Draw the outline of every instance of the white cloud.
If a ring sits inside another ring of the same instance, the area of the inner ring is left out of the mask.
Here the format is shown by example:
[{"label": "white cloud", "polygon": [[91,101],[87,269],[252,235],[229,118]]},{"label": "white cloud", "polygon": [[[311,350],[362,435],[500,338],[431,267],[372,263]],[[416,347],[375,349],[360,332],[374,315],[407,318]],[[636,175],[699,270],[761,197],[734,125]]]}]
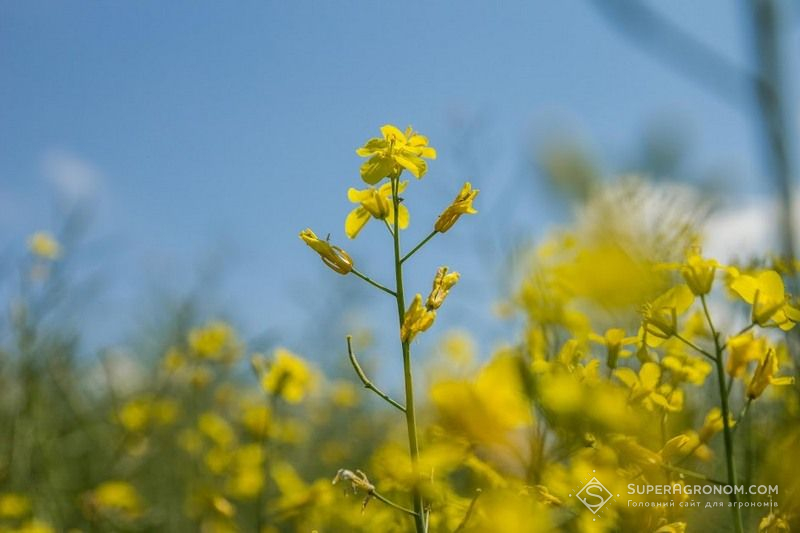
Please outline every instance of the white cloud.
[{"label": "white cloud", "polygon": [[101,171],[90,162],[69,151],[61,149],[49,149],[42,157],[42,171],[46,179],[55,189],[60,198],[70,203],[80,203],[94,199],[99,195],[103,187],[104,177]]},{"label": "white cloud", "polygon": [[[706,241],[705,251],[708,255],[724,261],[736,258],[743,259],[754,256],[777,252],[779,247],[777,219],[779,211],[779,201],[773,198],[760,198],[742,202],[718,211],[711,216],[705,227]],[[794,198],[794,226],[796,234],[800,232],[800,198],[796,191]]]}]

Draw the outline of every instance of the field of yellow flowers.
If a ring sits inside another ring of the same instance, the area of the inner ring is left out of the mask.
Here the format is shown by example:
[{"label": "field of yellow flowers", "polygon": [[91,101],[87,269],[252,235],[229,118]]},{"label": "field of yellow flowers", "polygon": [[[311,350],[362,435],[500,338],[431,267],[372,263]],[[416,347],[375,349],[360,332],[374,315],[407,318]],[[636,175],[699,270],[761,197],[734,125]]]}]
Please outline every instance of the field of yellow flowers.
[{"label": "field of yellow flowers", "polygon": [[[387,125],[355,152],[364,160],[346,195],[354,207],[344,222],[344,234],[303,228],[299,236],[331,285],[341,276],[357,277],[374,290],[373,298],[391,300],[395,313],[379,319],[394,324],[391,356],[403,362],[400,391],[379,383],[368,333],[341,330],[341,344],[325,348],[340,354],[353,370],[349,379],[326,377],[315,362],[321,354],[295,352],[290,345],[258,354],[226,320],[196,321],[191,312],[177,309],[161,335],[142,344],[141,352],[88,362],[75,356],[78,333],[51,322],[47,309],[71,290],[59,272],[70,250],[45,231],[31,235],[0,337],[0,533],[44,533],[60,531],[343,532],[579,532],[788,531],[800,523],[800,405],[796,383],[800,305],[795,297],[797,264],[775,257],[752,258],[743,264],[723,264],[703,254],[701,235],[691,222],[640,196],[648,191],[632,179],[590,198],[581,219],[554,232],[520,257],[515,293],[498,307],[498,320],[517,320],[517,333],[491,353],[477,353],[468,323],[453,331],[436,331],[437,314],[447,313],[447,296],[459,290],[458,257],[442,257],[428,287],[409,287],[403,273],[421,249],[435,256],[438,242],[481,222],[479,191],[466,182],[435,220],[414,222],[427,230],[418,241],[405,235],[416,198],[423,196],[438,152],[424,134]],[[347,250],[348,239],[373,239],[372,254],[391,259],[391,272],[366,272]],[[127,356],[147,362],[148,374],[132,388],[116,378]],[[425,359],[415,352],[415,340],[424,335],[438,335],[434,357]],[[381,231],[360,233],[367,223]]]}]

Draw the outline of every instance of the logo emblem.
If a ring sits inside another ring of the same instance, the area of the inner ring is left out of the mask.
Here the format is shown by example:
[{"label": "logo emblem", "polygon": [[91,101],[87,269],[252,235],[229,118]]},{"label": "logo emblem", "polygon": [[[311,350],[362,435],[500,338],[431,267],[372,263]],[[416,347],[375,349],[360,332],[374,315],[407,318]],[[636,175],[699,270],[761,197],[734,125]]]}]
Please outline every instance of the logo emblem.
[{"label": "logo emblem", "polygon": [[597,514],[607,502],[612,499],[613,495],[596,477],[592,477],[575,495],[593,514]]}]

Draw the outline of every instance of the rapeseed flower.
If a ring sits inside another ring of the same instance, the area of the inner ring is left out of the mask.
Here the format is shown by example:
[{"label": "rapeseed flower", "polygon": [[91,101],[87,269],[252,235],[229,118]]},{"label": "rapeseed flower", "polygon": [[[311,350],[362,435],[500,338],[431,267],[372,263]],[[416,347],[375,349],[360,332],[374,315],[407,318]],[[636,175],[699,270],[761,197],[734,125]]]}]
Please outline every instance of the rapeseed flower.
[{"label": "rapeseed flower", "polygon": [[643,311],[644,319],[644,333],[647,343],[652,346],[660,344],[663,340],[673,336],[678,332],[677,317],[689,309],[694,300],[694,295],[687,285],[679,285],[670,289],[645,306]]},{"label": "rapeseed flower", "polygon": [[123,481],[108,481],[103,483],[86,495],[86,504],[92,515],[98,513],[102,515],[109,515],[126,520],[133,520],[143,515],[144,507],[138,491],[130,483]]},{"label": "rapeseed flower", "polygon": [[28,240],[28,248],[31,253],[39,258],[51,261],[58,259],[61,255],[61,246],[52,234],[43,231],[39,231],[30,236]]},{"label": "rapeseed flower", "polygon": [[618,328],[610,328],[601,336],[594,333],[589,333],[589,340],[602,345],[606,347],[607,353],[607,363],[608,367],[614,369],[617,365],[618,357],[627,357],[631,355],[631,351],[623,349],[624,346],[632,345],[636,343],[638,339],[637,337],[626,337],[624,329]]},{"label": "rapeseed flower", "polygon": [[791,329],[800,319],[800,310],[790,304],[781,276],[773,270],[768,270],[755,276],[741,275],[734,271],[732,272],[733,278],[729,287],[745,301],[752,305],[751,316],[752,322],[763,327],[777,326],[786,331]]},{"label": "rapeseed flower", "polygon": [[345,275],[351,272],[353,267],[353,262],[349,255],[342,249],[318,238],[311,229],[308,228],[300,232],[299,236],[306,244],[319,254],[322,261],[331,269],[340,274]]},{"label": "rapeseed flower", "polygon": [[[371,187],[362,191],[351,187],[348,191],[348,198],[350,202],[360,204],[349,213],[345,222],[345,232],[350,239],[355,238],[371,218],[387,221],[390,227],[394,227],[394,208],[392,198],[392,183],[386,183],[377,188]],[[409,226],[409,213],[405,205],[401,204],[398,207],[398,227],[403,230]],[[403,181],[398,184],[398,194],[404,191],[409,181]]]},{"label": "rapeseed flower", "polygon": [[316,379],[311,368],[305,360],[299,356],[284,348],[277,348],[274,352],[274,356],[267,371],[261,377],[261,386],[267,393],[279,396],[289,403],[295,404],[301,402],[308,394],[315,385]]},{"label": "rapeseed flower", "polygon": [[427,172],[427,165],[424,159],[436,159],[436,150],[428,145],[429,141],[426,137],[415,132],[409,126],[404,133],[394,125],[384,125],[381,129],[382,138],[372,138],[355,151],[360,157],[370,157],[361,167],[360,173],[363,180],[370,185],[375,185],[384,178],[393,175],[398,175],[404,169],[410,171],[416,178],[420,178]]},{"label": "rapeseed flower", "polygon": [[776,356],[774,350],[769,350],[756,369],[752,379],[747,388],[747,397],[751,400],[760,397],[768,385],[773,385],[780,386],[793,384],[795,381],[794,377],[775,377],[779,369],[779,364]]},{"label": "rapeseed flower", "polygon": [[192,353],[200,359],[229,362],[235,359],[241,354],[242,346],[233,328],[225,322],[219,321],[212,321],[201,327],[193,329],[188,335],[188,343]]},{"label": "rapeseed flower", "polygon": [[401,340],[405,343],[412,341],[417,334],[425,331],[431,327],[435,320],[436,316],[436,312],[427,308],[422,303],[422,296],[418,292],[415,296],[411,304],[405,314],[403,323],[401,327]]},{"label": "rapeseed flower", "polygon": [[438,269],[434,279],[432,289],[426,301],[426,308],[429,310],[436,310],[442,305],[450,290],[460,280],[460,274],[457,272],[448,272],[448,267],[443,266]]},{"label": "rapeseed flower", "polygon": [[443,233],[449,230],[463,214],[476,214],[477,210],[474,209],[472,204],[479,192],[478,188],[473,190],[470,183],[466,182],[452,203],[440,214],[435,223],[434,228],[438,233]]}]

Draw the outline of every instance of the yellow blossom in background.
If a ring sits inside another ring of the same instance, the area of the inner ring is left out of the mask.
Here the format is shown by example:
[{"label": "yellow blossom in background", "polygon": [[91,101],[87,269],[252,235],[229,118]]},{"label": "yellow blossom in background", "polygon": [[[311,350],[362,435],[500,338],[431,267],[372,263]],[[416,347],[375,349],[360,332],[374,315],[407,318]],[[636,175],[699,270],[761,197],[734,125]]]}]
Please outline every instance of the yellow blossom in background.
[{"label": "yellow blossom in background", "polygon": [[753,322],[761,326],[775,325],[784,330],[790,330],[800,318],[800,310],[790,305],[781,276],[775,271],[769,270],[755,276],[734,274],[729,287],[745,301],[752,305],[751,317]]},{"label": "yellow blossom in background", "polygon": [[289,403],[299,403],[305,398],[315,385],[316,380],[313,371],[306,361],[299,356],[284,348],[277,348],[268,369],[261,378],[261,385],[267,393],[279,396]]},{"label": "yellow blossom in background", "polygon": [[430,390],[430,397],[439,414],[443,424],[478,442],[506,442],[512,430],[529,425],[532,419],[531,411],[526,397],[521,370],[523,368],[520,360],[512,354],[500,353],[481,369],[473,379],[459,380],[443,380],[433,384]]},{"label": "yellow blossom in background", "polygon": [[685,261],[681,264],[667,264],[663,267],[679,270],[686,284],[695,296],[703,296],[710,293],[715,276],[716,270],[722,266],[716,260],[703,258],[700,254],[698,247],[690,247],[687,252]]},{"label": "yellow blossom in background", "polygon": [[589,333],[589,340],[602,345],[606,347],[607,353],[607,366],[610,368],[616,368],[619,357],[626,357],[630,356],[632,352],[623,349],[624,346],[635,344],[638,340],[637,337],[626,337],[624,329],[619,328],[610,328],[601,336],[594,333]]},{"label": "yellow blossom in background", "polygon": [[[14,529],[8,530],[8,533],[55,533],[56,531],[49,523],[39,520],[31,520]],[[0,529],[3,533],[7,533],[5,529]]]},{"label": "yellow blossom in background", "polygon": [[633,370],[629,368],[620,368],[614,371],[614,375],[630,389],[631,393],[630,398],[632,402],[641,402],[647,409],[652,409],[654,404],[659,406],[669,411],[674,411],[679,410],[678,406],[669,401],[658,389],[659,382],[661,375],[661,370],[658,364],[649,362],[642,365],[638,374]]},{"label": "yellow blossom in background", "polygon": [[217,361],[231,361],[235,359],[241,354],[242,346],[233,328],[224,322],[218,321],[212,321],[202,327],[193,329],[188,335],[188,343],[193,354],[202,359]]},{"label": "yellow blossom in background", "polygon": [[727,341],[728,351],[728,355],[726,363],[726,370],[729,376],[734,377],[742,377],[751,361],[761,361],[765,357],[767,350],[767,340],[763,337],[756,338],[752,332],[747,333],[732,337]]},{"label": "yellow blossom in background", "polygon": [[61,246],[52,234],[44,231],[39,231],[30,236],[28,240],[28,248],[31,253],[39,258],[52,261],[57,259],[62,255]]},{"label": "yellow blossom in background", "polygon": [[28,497],[17,493],[0,493],[0,518],[9,518],[13,519],[23,517],[30,513],[31,509],[31,503]]},{"label": "yellow blossom in background", "polygon": [[231,425],[225,418],[218,414],[213,412],[204,412],[199,416],[197,424],[198,430],[212,441],[218,446],[222,448],[226,448],[233,444],[236,438],[235,433]]},{"label": "yellow blossom in background", "polygon": [[412,303],[406,311],[403,323],[401,329],[401,338],[402,342],[411,342],[417,334],[425,331],[431,327],[435,320],[436,315],[435,311],[430,310],[422,304],[422,298],[421,294],[416,294]]},{"label": "yellow blossom in background", "polygon": [[384,125],[380,130],[383,138],[372,138],[356,151],[357,155],[370,158],[361,167],[360,173],[363,180],[370,185],[374,185],[384,178],[397,173],[404,168],[417,178],[421,178],[427,171],[427,165],[424,159],[436,159],[436,150],[428,146],[429,142],[426,137],[415,132],[409,126],[404,133],[392,125]]},{"label": "yellow blossom in background", "polygon": [[438,269],[434,279],[432,289],[426,301],[426,308],[429,310],[435,310],[441,307],[450,290],[460,280],[460,274],[457,272],[448,272],[448,268],[443,266]]},{"label": "yellow blossom in background", "polygon": [[780,386],[793,384],[795,381],[795,377],[775,377],[779,370],[779,364],[776,356],[774,350],[769,350],[766,355],[755,370],[753,377],[747,388],[747,397],[752,400],[760,397],[768,385]]},{"label": "yellow blossom in background", "polygon": [[[345,221],[345,233],[351,239],[355,238],[371,218],[379,220],[385,220],[393,229],[394,225],[394,208],[392,200],[392,183],[388,182],[376,189],[372,187],[360,191],[351,187],[348,191],[348,200],[359,205],[349,213]],[[409,224],[409,212],[406,206],[401,203],[398,207],[398,229],[406,229]],[[407,180],[398,183],[398,194],[402,193],[408,184]]]},{"label": "yellow blossom in background", "polygon": [[677,317],[687,311],[694,301],[694,295],[687,285],[679,285],[670,289],[644,307],[644,327],[647,343],[652,346],[660,344],[663,340],[673,336],[678,332]]},{"label": "yellow blossom in background", "polygon": [[440,214],[435,223],[434,227],[435,231],[442,233],[447,232],[457,221],[461,215],[468,214],[476,214],[478,211],[473,208],[472,204],[479,193],[478,189],[473,190],[470,183],[466,182],[452,203]]},{"label": "yellow blossom in background", "polygon": [[684,344],[672,344],[678,342],[676,339],[665,342],[666,352],[661,361],[662,368],[670,372],[674,381],[681,383],[685,382],[695,385],[702,385],[713,369],[710,363],[705,359],[688,353]]},{"label": "yellow blossom in background", "polygon": [[86,504],[91,514],[97,513],[110,515],[127,520],[133,520],[143,515],[144,507],[138,491],[130,483],[123,481],[106,481],[85,496]]},{"label": "yellow blossom in background", "polygon": [[308,228],[299,233],[300,238],[319,255],[324,264],[339,274],[345,275],[351,272],[353,268],[353,262],[349,255],[342,249],[325,241],[318,239],[312,230]]}]

